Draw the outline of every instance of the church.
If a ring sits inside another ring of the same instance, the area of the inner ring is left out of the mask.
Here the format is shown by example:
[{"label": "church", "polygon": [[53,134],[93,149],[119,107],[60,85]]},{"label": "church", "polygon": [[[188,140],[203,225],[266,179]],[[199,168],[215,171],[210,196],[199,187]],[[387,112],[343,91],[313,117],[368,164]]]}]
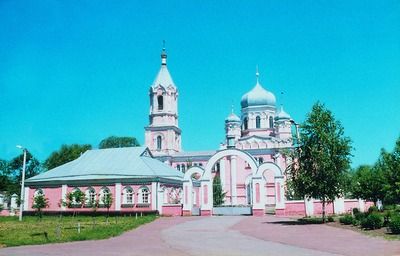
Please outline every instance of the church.
[{"label": "church", "polygon": [[[49,206],[45,211],[91,211],[84,203],[71,209],[60,203],[66,200],[68,193],[79,190],[85,193],[86,199],[99,200],[99,211],[106,211],[101,202],[107,194],[111,194],[113,198],[110,210],[125,213],[153,211],[163,215],[200,215],[205,216],[225,214],[246,214],[258,216],[271,213],[282,216],[293,215],[313,215],[322,213],[321,203],[317,200],[288,200],[287,195],[285,169],[292,163],[287,153],[294,148],[298,140],[297,124],[281,106],[277,107],[275,95],[260,84],[257,70],[254,84],[241,98],[240,117],[232,111],[224,120],[225,130],[225,139],[218,149],[206,151],[183,151],[181,145],[181,132],[178,121],[178,90],[167,67],[167,54],[164,47],[161,54],[161,67],[149,89],[150,102],[149,123],[145,128],[145,147],[89,150],[75,160],[26,180],[24,207],[24,211],[32,211],[33,198],[38,194],[44,194],[49,200]],[[339,198],[327,206],[327,213],[344,213],[356,207],[363,211],[367,206],[363,200]],[[222,189],[225,193],[224,205],[217,207],[213,205],[213,180],[216,175],[220,177]]]}]

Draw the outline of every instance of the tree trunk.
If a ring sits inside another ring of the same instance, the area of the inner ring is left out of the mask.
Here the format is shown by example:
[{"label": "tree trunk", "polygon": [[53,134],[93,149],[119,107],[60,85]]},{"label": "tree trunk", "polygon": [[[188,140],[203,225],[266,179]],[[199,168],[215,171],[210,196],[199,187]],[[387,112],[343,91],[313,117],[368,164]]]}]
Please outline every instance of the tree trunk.
[{"label": "tree trunk", "polygon": [[326,216],[325,209],[325,202],[326,204],[325,199],[324,197],[322,200],[322,222],[325,223],[325,214]]}]

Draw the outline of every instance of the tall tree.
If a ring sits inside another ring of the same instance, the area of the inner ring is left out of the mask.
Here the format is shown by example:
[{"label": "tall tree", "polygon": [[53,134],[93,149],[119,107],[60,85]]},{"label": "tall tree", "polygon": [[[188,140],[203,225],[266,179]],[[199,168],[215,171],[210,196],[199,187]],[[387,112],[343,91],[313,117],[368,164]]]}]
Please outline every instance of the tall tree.
[{"label": "tall tree", "polygon": [[225,200],[225,198],[226,192],[223,192],[223,190],[220,177],[218,173],[215,176],[213,182],[213,205],[215,206],[219,206],[223,204]]},{"label": "tall tree", "polygon": [[308,115],[306,121],[302,124],[300,133],[301,137],[300,148],[297,152],[297,159],[291,167],[288,181],[297,194],[303,197],[314,198],[320,199],[322,203],[322,213],[323,221],[325,221],[325,207],[327,203],[332,201],[343,194],[346,181],[346,178],[350,163],[351,142],[349,138],[344,136],[344,130],[340,122],[335,120],[334,115],[322,104],[319,102],[313,105],[312,110]]},{"label": "tall tree", "polygon": [[92,148],[92,146],[88,144],[78,145],[80,144],[74,144],[70,145],[62,145],[60,149],[57,151],[55,151],[45,160],[44,165],[48,170],[52,169],[59,166],[76,159],[82,154],[88,150]]},{"label": "tall tree", "polygon": [[9,186],[11,183],[11,181],[9,175],[8,168],[8,164],[6,160],[4,160],[0,159],[0,191],[7,191]]},{"label": "tall tree", "polygon": [[385,195],[384,188],[384,182],[385,184],[383,173],[381,169],[373,167],[366,165],[362,165],[357,168],[353,174],[352,179],[351,194],[352,192],[353,197],[360,198],[367,200],[373,201],[375,203],[379,200],[377,199],[383,200]]},{"label": "tall tree", "polygon": [[[23,153],[18,156],[14,158],[8,163],[7,167],[8,171],[7,171],[9,176],[12,181],[8,188],[10,194],[17,193],[15,194],[20,194],[20,184],[22,179],[23,161]],[[27,151],[26,160],[25,178],[27,179],[36,175],[43,171],[42,165],[40,163],[29,151]]]},{"label": "tall tree", "polygon": [[100,149],[111,148],[131,147],[140,146],[140,145],[136,138],[134,137],[123,137],[111,136],[109,137],[104,139],[100,142],[99,147]]},{"label": "tall tree", "polygon": [[384,178],[384,188],[383,188],[385,195],[384,199],[384,203],[395,204],[400,204],[400,136],[396,142],[394,150],[390,153],[382,149],[380,157],[376,164],[376,168],[382,171]]}]

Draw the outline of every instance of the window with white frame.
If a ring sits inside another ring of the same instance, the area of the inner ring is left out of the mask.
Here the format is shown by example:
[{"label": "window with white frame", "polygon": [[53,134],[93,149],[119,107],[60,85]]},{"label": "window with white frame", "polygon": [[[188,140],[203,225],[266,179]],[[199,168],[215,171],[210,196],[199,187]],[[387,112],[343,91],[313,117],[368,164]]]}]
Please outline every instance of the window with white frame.
[{"label": "window with white frame", "polygon": [[86,191],[86,202],[87,204],[94,203],[96,200],[96,193],[94,189],[92,188],[88,188]]},{"label": "window with white frame", "polygon": [[34,194],[34,197],[40,196],[44,196],[44,193],[42,189],[37,189]]},{"label": "window with white frame", "polygon": [[142,187],[141,189],[140,187],[138,198],[139,203],[145,204],[149,204],[150,203],[149,198],[150,193],[148,188],[146,187]]},{"label": "window with white frame", "polygon": [[110,193],[110,191],[107,187],[103,187],[100,192],[100,202],[101,204],[105,204],[105,200]]},{"label": "window with white frame", "polygon": [[133,189],[130,187],[125,187],[124,190],[123,204],[133,204],[134,200],[133,202]]}]

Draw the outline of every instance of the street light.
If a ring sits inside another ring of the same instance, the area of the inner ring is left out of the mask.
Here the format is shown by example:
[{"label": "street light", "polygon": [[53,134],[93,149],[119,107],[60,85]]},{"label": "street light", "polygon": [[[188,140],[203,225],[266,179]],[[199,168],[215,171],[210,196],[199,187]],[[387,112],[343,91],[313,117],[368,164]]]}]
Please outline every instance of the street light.
[{"label": "street light", "polygon": [[299,134],[299,123],[296,122],[292,119],[290,119],[290,122],[295,126],[296,130],[296,137],[297,143],[299,146],[299,139],[300,141]]},{"label": "street light", "polygon": [[24,188],[25,177],[26,161],[26,152],[27,152],[26,148],[25,148],[20,145],[15,146],[23,151],[24,154],[23,159],[23,164],[22,177],[21,186],[20,203],[19,220],[20,221],[22,221],[23,208],[24,202],[24,195],[25,197]]}]

